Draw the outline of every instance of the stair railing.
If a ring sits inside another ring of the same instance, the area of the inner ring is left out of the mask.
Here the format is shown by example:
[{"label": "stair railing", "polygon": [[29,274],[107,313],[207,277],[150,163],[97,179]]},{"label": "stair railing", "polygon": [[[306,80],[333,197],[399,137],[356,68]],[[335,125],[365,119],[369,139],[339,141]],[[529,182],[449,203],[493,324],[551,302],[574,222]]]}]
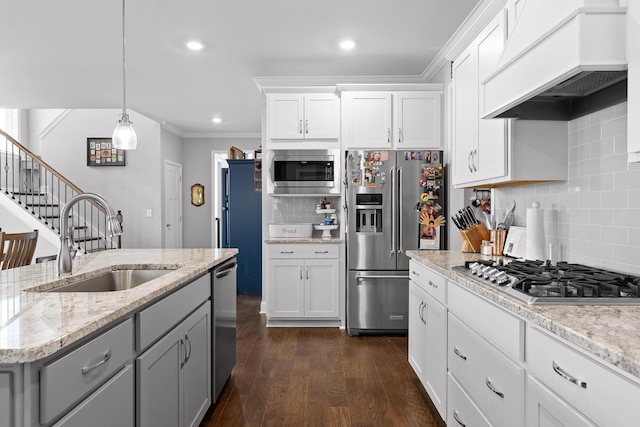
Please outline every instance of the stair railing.
[{"label": "stair railing", "polygon": [[[0,161],[2,169],[0,173],[0,190],[47,226],[59,234],[61,221],[60,214],[63,206],[71,197],[84,192],[52,167],[29,150],[0,128]],[[70,222],[74,229],[73,235],[75,243],[79,250],[85,252],[121,248],[121,240],[116,237],[110,237],[107,227],[106,212],[101,206],[90,200],[82,200],[72,208]]]}]

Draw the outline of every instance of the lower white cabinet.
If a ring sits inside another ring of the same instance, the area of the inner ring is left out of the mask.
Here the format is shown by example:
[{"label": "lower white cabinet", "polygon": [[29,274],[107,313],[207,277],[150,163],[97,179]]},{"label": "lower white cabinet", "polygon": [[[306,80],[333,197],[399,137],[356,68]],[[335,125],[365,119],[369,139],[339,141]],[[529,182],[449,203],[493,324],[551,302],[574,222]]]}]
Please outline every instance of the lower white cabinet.
[{"label": "lower white cabinet", "polygon": [[204,416],[211,402],[211,362],[210,340],[211,334],[211,309],[209,303],[205,303],[144,353],[136,359],[137,376],[138,418],[138,425],[152,427],[165,426],[170,427],[197,426]]},{"label": "lower white cabinet", "polygon": [[330,318],[340,318],[340,294],[339,245],[327,244],[286,244],[284,245],[269,245],[269,256],[267,266],[267,317],[279,319]]},{"label": "lower white cabinet", "polygon": [[447,373],[447,309],[428,294],[415,282],[410,281],[409,285],[410,293],[409,326],[408,335],[409,347],[408,351],[410,363],[442,418],[446,421]]},{"label": "lower white cabinet", "polygon": [[122,370],[54,425],[54,427],[116,426],[121,427],[135,427],[134,371],[132,365],[128,365]]},{"label": "lower white cabinet", "polygon": [[456,381],[454,377],[449,374],[448,377],[448,413],[447,411],[448,426],[475,427],[491,427],[491,425],[474,403]]},{"label": "lower white cabinet", "polygon": [[584,418],[579,412],[553,393],[533,377],[529,376],[527,379],[526,422],[526,427],[596,427],[596,425]]}]

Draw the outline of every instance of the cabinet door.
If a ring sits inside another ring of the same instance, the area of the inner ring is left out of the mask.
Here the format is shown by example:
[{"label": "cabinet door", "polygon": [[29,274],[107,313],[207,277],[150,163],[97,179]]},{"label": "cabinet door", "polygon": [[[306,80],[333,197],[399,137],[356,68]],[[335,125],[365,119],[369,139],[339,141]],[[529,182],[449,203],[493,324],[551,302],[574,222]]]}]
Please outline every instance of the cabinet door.
[{"label": "cabinet door", "polygon": [[[507,119],[480,119],[484,111],[484,94],[483,90],[478,90],[478,131],[477,146],[472,157],[473,168],[478,170],[474,180],[478,181],[505,176],[507,172]],[[480,83],[495,71],[501,56],[506,38],[506,21],[505,12],[501,11],[485,28],[475,40],[477,60],[477,70],[478,88]]]},{"label": "cabinet door", "polygon": [[303,139],[303,125],[304,99],[302,95],[294,94],[279,94],[275,95],[268,95],[269,139]]},{"label": "cabinet door", "polygon": [[417,376],[424,385],[424,381],[426,368],[426,357],[427,337],[426,320],[424,317],[426,295],[413,281],[409,281],[409,312],[408,335],[408,354],[409,362]]},{"label": "cabinet door", "polygon": [[305,283],[304,290],[305,312],[305,317],[340,317],[339,273],[339,260],[305,260]]},{"label": "cabinet door", "polygon": [[187,353],[182,369],[184,391],[183,395],[184,417],[184,426],[191,427],[198,426],[212,403],[211,394],[211,306],[208,301],[183,322],[184,337]]},{"label": "cabinet door", "polygon": [[178,326],[171,331],[136,360],[137,376],[138,423],[139,427],[171,427],[182,426],[183,415],[181,402],[182,394],[182,382],[181,367],[184,351],[182,327]]},{"label": "cabinet door", "polygon": [[453,184],[457,185],[469,183],[474,180],[474,171],[472,163],[472,157],[476,148],[477,104],[477,87],[476,83],[474,46],[470,46],[453,62],[453,117],[454,123],[453,136],[454,140],[453,147]]},{"label": "cabinet door", "polygon": [[348,148],[392,148],[391,126],[392,114],[392,103],[391,94],[387,92],[344,92],[343,97],[343,124],[345,131],[343,145]]},{"label": "cabinet door", "polygon": [[280,260],[269,260],[269,274],[268,299],[267,301],[269,317],[304,317],[304,301],[303,274],[304,264],[302,260],[290,260],[282,259]]},{"label": "cabinet door", "polygon": [[132,366],[128,365],[100,388],[59,421],[53,427],[116,426],[120,427],[135,426],[135,418],[134,375]]},{"label": "cabinet door", "polygon": [[424,149],[429,148],[441,148],[441,93],[434,91],[411,91],[394,93],[393,126],[393,139],[397,149],[410,148]]},{"label": "cabinet door", "polygon": [[427,334],[426,335],[426,354],[425,387],[431,399],[439,413],[444,419],[446,415],[447,377],[447,309],[427,294],[425,298],[426,307],[423,311],[423,316],[426,321]]},{"label": "cabinet door", "polygon": [[313,138],[318,139],[338,139],[340,131],[340,105],[339,98],[333,94],[315,94],[304,96],[304,138],[309,139]]},{"label": "cabinet door", "polygon": [[530,375],[527,379],[526,418],[526,427],[596,427],[573,408],[545,387]]},{"label": "cabinet door", "polygon": [[14,394],[13,383],[14,381],[12,372],[0,372],[0,413],[4,415],[0,419],[0,427],[9,427],[14,425],[15,421],[15,417],[13,409],[14,403],[13,392]]}]

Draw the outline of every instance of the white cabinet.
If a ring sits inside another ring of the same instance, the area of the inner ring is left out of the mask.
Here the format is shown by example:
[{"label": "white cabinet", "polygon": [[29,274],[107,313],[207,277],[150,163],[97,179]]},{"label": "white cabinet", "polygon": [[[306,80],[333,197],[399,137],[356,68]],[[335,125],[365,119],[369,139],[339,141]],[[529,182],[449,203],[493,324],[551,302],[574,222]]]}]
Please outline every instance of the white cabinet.
[{"label": "white cabinet", "polygon": [[584,417],[572,407],[553,393],[533,377],[527,377],[526,422],[526,427],[595,427],[595,425]]},{"label": "white cabinet", "polygon": [[[637,403],[640,396],[640,383],[631,380],[615,372],[591,357],[573,348],[567,343],[536,327],[530,326],[527,330],[527,356],[529,375],[535,378],[569,406],[574,408],[597,425],[627,427],[636,426],[640,417],[640,408]],[[535,426],[537,421],[534,416],[529,426]],[[564,411],[567,417],[578,416]],[[534,413],[541,411],[534,408]],[[563,402],[555,402],[557,406]]]},{"label": "white cabinet", "polygon": [[566,122],[541,121],[530,122],[520,120],[498,119],[481,119],[484,103],[484,95],[480,83],[496,69],[506,40],[507,9],[499,12],[474,40],[453,62],[453,175],[454,187],[488,186],[568,179],[568,130]]},{"label": "white cabinet", "polygon": [[342,93],[343,113],[343,131],[344,147],[349,148],[425,149],[442,147],[441,135],[442,95],[441,91],[400,91],[396,92],[376,91],[346,91]]},{"label": "white cabinet", "polygon": [[627,41],[626,45],[628,65],[628,97],[627,126],[628,162],[640,162],[640,121],[634,119],[640,116],[640,49],[638,49],[636,41],[640,38],[640,4],[637,2],[629,1],[627,7]]},{"label": "white cabinet", "polygon": [[335,94],[320,93],[316,94],[267,94],[268,137],[272,144],[278,144],[277,140],[337,139],[340,133],[340,100]]},{"label": "white cabinet", "polygon": [[136,359],[137,375],[138,379],[137,392],[139,408],[138,417],[138,426],[197,426],[204,416],[211,402],[211,383],[210,342],[211,308],[209,302],[204,304]]},{"label": "white cabinet", "polygon": [[267,271],[267,318],[272,319],[307,319],[340,318],[340,281],[339,244],[269,244],[268,248]]}]

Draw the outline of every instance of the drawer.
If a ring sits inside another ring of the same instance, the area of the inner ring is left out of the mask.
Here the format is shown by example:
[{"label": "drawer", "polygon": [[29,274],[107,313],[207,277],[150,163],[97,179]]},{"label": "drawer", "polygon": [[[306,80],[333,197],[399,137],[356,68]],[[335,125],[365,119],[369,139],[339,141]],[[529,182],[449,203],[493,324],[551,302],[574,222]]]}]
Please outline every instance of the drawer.
[{"label": "drawer", "polygon": [[547,426],[551,425],[555,426],[578,427],[598,427],[585,418],[573,408],[530,375],[527,379],[526,420],[526,426]]},{"label": "drawer", "polygon": [[92,340],[66,355],[42,367],[40,373],[40,423],[48,423],[84,395],[90,393],[131,359],[133,355],[133,321],[129,319]]},{"label": "drawer", "polygon": [[448,285],[448,309],[468,325],[470,325],[483,337],[516,360],[524,361],[524,321],[502,309],[496,305],[478,296],[449,280]]},{"label": "drawer", "polygon": [[0,372],[0,414],[3,414],[0,418],[0,427],[9,427],[15,425],[13,410],[14,404],[13,396],[14,392],[13,383],[13,372]]},{"label": "drawer", "polygon": [[638,403],[640,396],[640,384],[625,378],[592,358],[570,347],[549,334],[535,327],[529,327],[527,331],[527,358],[530,375],[533,375],[563,399],[572,405],[597,424],[603,426],[614,426],[618,427],[637,426],[640,419],[640,407]]},{"label": "drawer", "polygon": [[439,274],[425,266],[413,260],[410,260],[409,274],[412,281],[413,281],[432,297],[442,304],[446,306],[446,279]]},{"label": "drawer", "polygon": [[524,403],[525,369],[505,356],[463,323],[453,315],[449,315],[448,355],[449,371],[472,398],[493,426],[500,426],[507,427],[524,425]]},{"label": "drawer", "polygon": [[137,320],[136,324],[137,328],[136,344],[138,351],[142,351],[181,321],[198,307],[211,296],[211,275],[207,273],[184,287],[149,307],[139,312],[136,316]]},{"label": "drawer", "polygon": [[464,427],[491,427],[490,423],[486,419],[460,386],[450,374],[448,376],[448,402],[447,425],[453,427],[457,426]]},{"label": "drawer", "polygon": [[274,259],[325,258],[338,258],[340,245],[334,244],[269,244],[267,247],[267,254],[268,258]]}]

